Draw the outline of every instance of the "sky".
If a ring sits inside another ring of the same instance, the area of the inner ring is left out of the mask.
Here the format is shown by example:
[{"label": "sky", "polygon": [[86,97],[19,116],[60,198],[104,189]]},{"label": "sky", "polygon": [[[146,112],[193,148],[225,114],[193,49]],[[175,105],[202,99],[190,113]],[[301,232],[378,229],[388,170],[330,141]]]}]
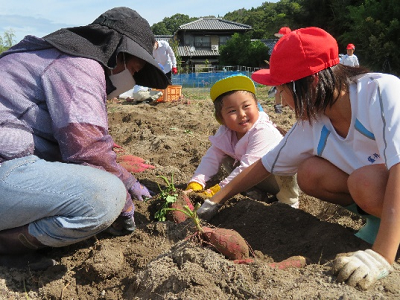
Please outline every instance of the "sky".
[{"label": "sky", "polygon": [[104,0],[0,0],[0,36],[3,37],[6,31],[12,30],[15,36],[13,42],[18,42],[26,35],[33,35],[41,37],[62,28],[87,25],[94,21],[98,16],[109,9],[119,6],[126,6],[135,10],[152,25],[161,21],[166,17],[170,17],[178,13],[187,15],[191,17],[211,16],[222,17],[227,13],[242,8],[248,9],[260,7],[265,2],[276,2],[279,0],[271,0],[267,1],[257,0],[232,0],[228,1],[224,0],[153,0],[150,1]]}]

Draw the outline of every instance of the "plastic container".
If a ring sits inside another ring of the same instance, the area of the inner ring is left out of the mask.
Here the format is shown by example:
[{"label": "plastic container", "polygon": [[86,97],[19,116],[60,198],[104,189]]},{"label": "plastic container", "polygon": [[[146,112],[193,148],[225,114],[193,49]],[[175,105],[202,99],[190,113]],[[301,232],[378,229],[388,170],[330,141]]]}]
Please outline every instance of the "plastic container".
[{"label": "plastic container", "polygon": [[182,95],[182,86],[180,85],[170,85],[165,89],[156,89],[152,88],[152,90],[157,90],[162,92],[164,94],[163,95],[155,101],[159,102],[172,102],[180,100]]}]

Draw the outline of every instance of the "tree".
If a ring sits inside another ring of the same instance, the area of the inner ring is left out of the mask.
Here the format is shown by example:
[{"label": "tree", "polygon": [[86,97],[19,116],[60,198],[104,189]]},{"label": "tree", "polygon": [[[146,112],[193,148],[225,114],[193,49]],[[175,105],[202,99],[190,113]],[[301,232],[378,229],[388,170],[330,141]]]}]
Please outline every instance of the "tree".
[{"label": "tree", "polygon": [[150,28],[152,28],[153,34],[158,35],[172,35],[168,30],[163,22],[160,22],[155,24]]},{"label": "tree", "polygon": [[191,18],[187,15],[181,14],[178,13],[168,18],[164,18],[161,22],[156,23],[151,27],[154,34],[157,35],[173,35],[179,27],[179,26],[183,25],[199,18]]},{"label": "tree", "polygon": [[400,59],[398,55],[398,50],[400,47],[400,24],[399,20],[400,12],[400,2],[396,1],[384,0],[379,1],[375,0],[366,0],[363,4],[357,7],[349,7],[349,14],[350,28],[340,36],[340,40],[344,44],[352,42],[356,45],[357,56],[359,56],[360,64],[368,67],[374,71],[381,72],[387,72],[400,75]]},{"label": "tree", "polygon": [[268,48],[265,44],[260,41],[251,42],[251,33],[247,33],[243,34],[235,33],[232,38],[227,41],[226,45],[221,46],[220,55],[220,65],[241,65],[253,67],[258,67],[262,64],[264,60],[269,60]]},{"label": "tree", "polygon": [[15,42],[14,38],[15,36],[14,31],[11,29],[10,29],[3,34],[3,39],[0,35],[0,53],[1,53],[9,49]]},{"label": "tree", "polygon": [[250,47],[248,60],[249,64],[249,66],[254,67],[260,67],[264,64],[265,60],[269,61],[269,48],[262,42],[258,40],[256,41],[251,42]]},{"label": "tree", "polygon": [[179,42],[177,40],[171,39],[169,42],[170,45],[173,50],[174,53],[176,58],[176,62],[178,70],[178,72],[181,72],[182,59],[178,52],[178,50]]},{"label": "tree", "polygon": [[[249,10],[241,9],[225,14],[224,19],[252,26],[253,30],[249,33],[250,39],[274,38],[274,34],[283,26],[289,26],[292,30],[304,27],[314,26],[322,28],[327,31],[338,40],[340,53],[345,53],[345,46],[349,43],[356,44],[356,54],[359,58],[361,65],[368,66],[372,71],[400,74],[400,58],[397,53],[400,48],[400,1],[385,0],[281,0],[275,3],[264,2],[258,7]],[[238,51],[228,43],[225,50],[234,56],[221,58],[232,65],[250,65],[242,60],[246,57],[254,64],[253,57],[249,55],[251,47],[249,40],[232,39],[237,43]],[[154,25],[153,31],[157,34],[173,34],[180,25],[196,20],[185,15],[176,14],[170,18],[166,18],[161,22]],[[262,59],[256,56],[257,61],[270,60],[266,57]],[[221,46],[221,56],[225,55],[223,51]],[[245,41],[248,46],[243,46]]]}]

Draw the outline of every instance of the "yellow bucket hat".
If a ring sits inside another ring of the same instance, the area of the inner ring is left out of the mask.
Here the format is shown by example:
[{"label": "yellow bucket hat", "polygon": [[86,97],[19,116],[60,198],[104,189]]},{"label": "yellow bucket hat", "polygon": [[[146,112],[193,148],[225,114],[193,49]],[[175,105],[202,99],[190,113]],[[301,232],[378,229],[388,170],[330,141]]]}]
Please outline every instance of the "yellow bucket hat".
[{"label": "yellow bucket hat", "polygon": [[213,102],[221,95],[227,92],[241,90],[250,92],[255,94],[255,86],[252,80],[248,77],[244,75],[234,75],[227,77],[218,81],[211,87],[210,92],[210,96]]}]

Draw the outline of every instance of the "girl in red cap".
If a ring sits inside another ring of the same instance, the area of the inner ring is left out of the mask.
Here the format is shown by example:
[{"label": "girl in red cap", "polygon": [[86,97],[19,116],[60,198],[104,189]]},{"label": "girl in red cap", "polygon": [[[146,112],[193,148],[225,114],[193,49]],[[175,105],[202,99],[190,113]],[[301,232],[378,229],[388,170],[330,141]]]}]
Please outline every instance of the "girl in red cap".
[{"label": "girl in red cap", "polygon": [[376,236],[369,232],[372,248],[339,255],[334,262],[333,269],[338,281],[366,289],[391,272],[400,241],[400,137],[400,80],[391,74],[370,73],[365,69],[346,66],[339,64],[337,41],[329,34],[320,28],[310,27],[296,30],[282,37],[275,46],[270,59],[270,69],[257,71],[252,76],[253,80],[262,84],[276,86],[284,104],[292,108],[298,121],[277,146],[235,178],[209,201],[216,203],[222,203],[239,192],[246,190],[267,177],[271,174],[292,175],[297,173],[299,186],[305,193],[325,201],[345,206],[356,205],[366,212],[380,219],[376,224],[379,230]]}]

